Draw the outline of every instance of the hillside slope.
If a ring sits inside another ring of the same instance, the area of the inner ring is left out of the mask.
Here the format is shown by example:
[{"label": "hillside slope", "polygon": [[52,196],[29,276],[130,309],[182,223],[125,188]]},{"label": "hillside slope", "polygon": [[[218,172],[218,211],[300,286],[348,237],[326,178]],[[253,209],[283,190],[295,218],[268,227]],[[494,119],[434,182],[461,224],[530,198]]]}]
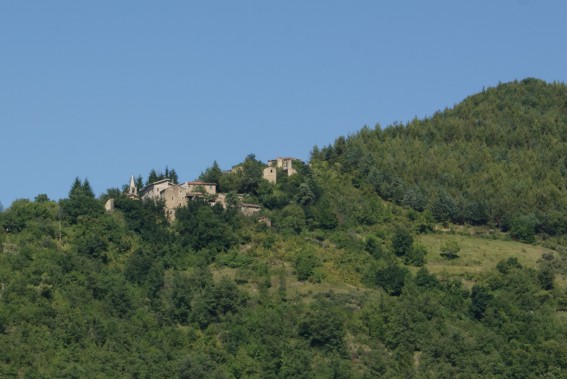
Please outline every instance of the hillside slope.
[{"label": "hillside slope", "polygon": [[[294,163],[294,176],[278,170],[275,184],[262,179],[264,164],[249,154],[238,169],[223,173],[216,163],[201,176],[226,195],[226,208],[198,198],[177,209],[173,223],[166,215],[163,201],[142,200],[115,188],[96,199],[87,180],[73,182],[68,198],[56,202],[41,194],[31,200],[17,200],[0,215],[0,377],[275,378],[388,378],[563,377],[567,369],[567,316],[567,242],[562,228],[565,190],[563,156],[546,163],[544,157],[552,151],[564,154],[565,86],[529,80],[488,90],[428,120],[372,131],[367,128],[348,138],[339,138],[334,146],[314,151],[310,164]],[[510,120],[530,119],[529,123],[516,125],[535,141],[505,148],[517,133],[503,133],[501,142],[485,134],[501,129],[502,114],[511,113]],[[262,212],[249,218],[238,212],[238,201],[261,204]],[[540,138],[529,127],[533,121],[549,125],[549,133]],[[471,126],[470,119],[482,115],[491,127]],[[106,213],[104,203],[112,197],[115,210]],[[501,193],[515,186],[519,189],[503,198]],[[521,165],[537,162],[541,171]],[[518,107],[531,96],[538,100]],[[160,177],[152,169],[148,180]],[[553,145],[546,150],[541,139]]]},{"label": "hillside slope", "polygon": [[365,128],[352,136],[338,138],[332,146],[313,151],[313,161],[326,161],[343,172],[355,176],[354,185],[368,185],[384,198],[420,211],[429,210],[437,221],[494,225],[506,230],[510,229],[518,239],[531,242],[535,232],[555,235],[567,233],[567,85],[558,83],[550,84],[534,79],[527,79],[522,81],[503,84],[469,97],[459,104],[424,120],[415,120],[405,125],[395,125],[382,129]]}]

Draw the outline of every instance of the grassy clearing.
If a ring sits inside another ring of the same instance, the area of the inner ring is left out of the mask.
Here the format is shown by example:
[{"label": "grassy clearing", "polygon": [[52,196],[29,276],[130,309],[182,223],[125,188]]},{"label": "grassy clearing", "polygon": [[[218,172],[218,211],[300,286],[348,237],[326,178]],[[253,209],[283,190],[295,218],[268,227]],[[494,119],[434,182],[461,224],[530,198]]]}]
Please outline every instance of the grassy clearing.
[{"label": "grassy clearing", "polygon": [[[361,282],[363,273],[368,261],[360,252],[336,248],[333,244],[315,242],[302,237],[289,237],[285,245],[281,239],[275,239],[269,248],[263,247],[260,242],[225,253],[218,259],[223,263],[211,265],[214,281],[218,281],[224,276],[236,281],[240,287],[253,296],[259,294],[260,288],[268,283],[268,291],[273,292],[285,288],[288,298],[298,298],[308,301],[317,294],[332,291],[336,293],[353,293],[369,291]],[[440,277],[448,277],[460,279],[466,288],[471,288],[481,275],[494,269],[498,262],[514,256],[524,267],[537,268],[543,253],[547,252],[557,256],[557,252],[541,246],[525,244],[508,240],[483,238],[469,234],[436,233],[417,236],[415,242],[423,245],[428,250],[426,268]],[[294,260],[299,252],[306,249],[314,252],[319,259],[320,264],[315,270],[320,273],[321,282],[305,281],[298,281],[294,271]],[[450,260],[440,256],[441,246],[448,241],[456,241],[460,248],[458,258]],[[562,275],[555,275],[555,285],[559,288],[567,288],[567,278]],[[414,274],[419,268],[407,266]]]},{"label": "grassy clearing", "polygon": [[[567,289],[567,277],[563,275],[556,275],[554,279],[555,286],[559,288],[563,288]],[[567,313],[566,316],[567,318]]]},{"label": "grassy clearing", "polygon": [[307,281],[302,282],[296,280],[292,277],[286,277],[286,293],[289,298],[301,298],[308,303],[312,300],[315,295],[322,293],[348,294],[352,294],[356,293],[361,294],[368,292],[364,289],[360,288],[343,283],[335,283],[324,281],[320,283],[314,283]]},{"label": "grassy clearing", "polygon": [[[513,257],[517,258],[520,263],[526,267],[536,267],[538,261],[544,252],[553,252],[552,250],[539,246],[525,244],[513,241],[494,240],[484,239],[472,236],[442,234],[420,235],[416,241],[425,246],[429,252],[427,256],[427,267],[429,271],[436,273],[445,273],[451,276],[457,276],[466,279],[472,279],[480,273],[488,271],[494,268],[498,262]],[[449,240],[456,241],[460,247],[459,257],[451,260],[441,257],[440,250],[442,245]]]}]

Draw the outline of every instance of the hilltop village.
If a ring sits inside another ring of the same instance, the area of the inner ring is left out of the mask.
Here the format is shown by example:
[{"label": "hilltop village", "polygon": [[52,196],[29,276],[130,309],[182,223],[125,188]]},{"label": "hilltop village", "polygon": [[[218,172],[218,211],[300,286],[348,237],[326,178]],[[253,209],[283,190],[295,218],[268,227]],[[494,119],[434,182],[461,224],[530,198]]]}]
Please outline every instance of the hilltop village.
[{"label": "hilltop village", "polygon": [[[148,184],[139,191],[133,175],[132,175],[126,193],[127,197],[137,200],[141,200],[148,199],[156,201],[160,200],[164,202],[164,210],[168,219],[171,221],[175,220],[175,210],[186,205],[191,201],[198,198],[209,202],[211,206],[219,204],[225,209],[227,206],[227,197],[225,193],[217,192],[217,184],[201,181],[190,181],[179,183],[174,183],[170,178],[162,179]],[[273,184],[277,183],[277,170],[279,169],[284,172],[289,176],[293,175],[297,172],[293,167],[293,162],[301,162],[301,160],[291,157],[280,157],[268,161],[268,165],[263,169],[262,178]],[[247,216],[252,216],[260,212],[261,205],[247,203],[240,201],[244,197],[240,195],[238,197],[237,209],[243,214]],[[114,199],[109,199],[105,205],[105,209],[111,213],[114,209]],[[233,172],[242,168],[236,165],[232,170]]]}]

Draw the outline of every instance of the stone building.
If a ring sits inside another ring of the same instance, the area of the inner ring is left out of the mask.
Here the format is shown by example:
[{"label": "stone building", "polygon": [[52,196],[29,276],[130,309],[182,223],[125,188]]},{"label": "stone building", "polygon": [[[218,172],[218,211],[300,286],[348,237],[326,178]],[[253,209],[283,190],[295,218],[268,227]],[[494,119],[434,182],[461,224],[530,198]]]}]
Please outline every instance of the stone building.
[{"label": "stone building", "polygon": [[147,198],[156,200],[160,199],[162,191],[174,185],[170,179],[163,179],[149,184],[140,191],[140,198],[145,199]]},{"label": "stone building", "polygon": [[173,184],[173,185],[161,191],[160,195],[160,199],[164,200],[164,206],[167,217],[171,220],[175,220],[175,210],[178,208],[186,205],[188,201],[187,195],[188,191],[184,188],[179,185]]},{"label": "stone building", "polygon": [[[163,200],[166,214],[169,220],[172,221],[175,219],[175,210],[180,207],[187,205],[188,202],[196,198],[208,198],[213,205],[216,197],[216,184],[198,181],[188,182],[180,184],[174,184],[170,179],[164,179],[150,184],[140,191],[140,196],[142,199]],[[133,190],[129,189],[129,194]]]},{"label": "stone building", "polygon": [[263,178],[268,181],[275,184],[277,181],[277,172],[276,168],[272,166],[269,166],[263,169]]},{"label": "stone building", "polygon": [[[150,199],[156,201],[163,201],[164,205],[164,210],[168,219],[171,221],[175,220],[175,212],[177,208],[185,206],[193,199],[200,198],[207,200],[212,205],[219,204],[226,208],[227,206],[226,194],[221,193],[217,193],[216,184],[200,181],[190,181],[179,184],[175,184],[169,179],[163,179],[149,184],[138,193],[133,176],[132,176],[127,192],[128,197],[134,199]],[[237,206],[238,211],[244,215],[248,216],[252,216],[260,212],[261,208],[258,204],[239,203]],[[275,182],[275,175],[276,167],[272,167]],[[285,169],[291,168],[291,162]]]},{"label": "stone building", "polygon": [[180,185],[186,189],[190,192],[199,193],[206,193],[210,195],[216,195],[216,184],[214,183],[210,183],[199,181],[194,181],[190,182],[186,182]]},{"label": "stone building", "polygon": [[280,168],[290,176],[298,172],[293,168],[293,162],[303,162],[297,158],[289,157],[279,157],[268,161],[268,166],[263,171],[263,178],[267,180],[272,183],[276,183],[277,179],[277,169]]},{"label": "stone building", "polygon": [[132,174],[130,181],[128,189],[126,194],[128,198],[133,199],[139,199],[138,192],[138,190],[135,183],[134,177]]}]

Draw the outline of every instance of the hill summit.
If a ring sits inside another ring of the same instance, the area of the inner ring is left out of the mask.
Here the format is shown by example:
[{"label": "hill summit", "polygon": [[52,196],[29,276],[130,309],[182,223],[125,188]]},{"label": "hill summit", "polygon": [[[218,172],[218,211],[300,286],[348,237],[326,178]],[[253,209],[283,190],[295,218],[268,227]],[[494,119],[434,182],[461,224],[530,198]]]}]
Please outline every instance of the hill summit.
[{"label": "hill summit", "polygon": [[534,232],[553,235],[567,233],[567,85],[560,83],[549,84],[537,79],[526,79],[499,85],[467,98],[452,109],[447,109],[423,120],[414,120],[404,125],[396,124],[383,129],[364,128],[352,136],[338,138],[334,144],[314,151],[312,160],[327,162],[345,173],[353,176],[353,184],[370,186],[383,198],[419,211],[428,210],[438,222],[470,223],[476,225],[486,224],[499,227],[505,230],[513,229],[517,237],[530,242]]}]

